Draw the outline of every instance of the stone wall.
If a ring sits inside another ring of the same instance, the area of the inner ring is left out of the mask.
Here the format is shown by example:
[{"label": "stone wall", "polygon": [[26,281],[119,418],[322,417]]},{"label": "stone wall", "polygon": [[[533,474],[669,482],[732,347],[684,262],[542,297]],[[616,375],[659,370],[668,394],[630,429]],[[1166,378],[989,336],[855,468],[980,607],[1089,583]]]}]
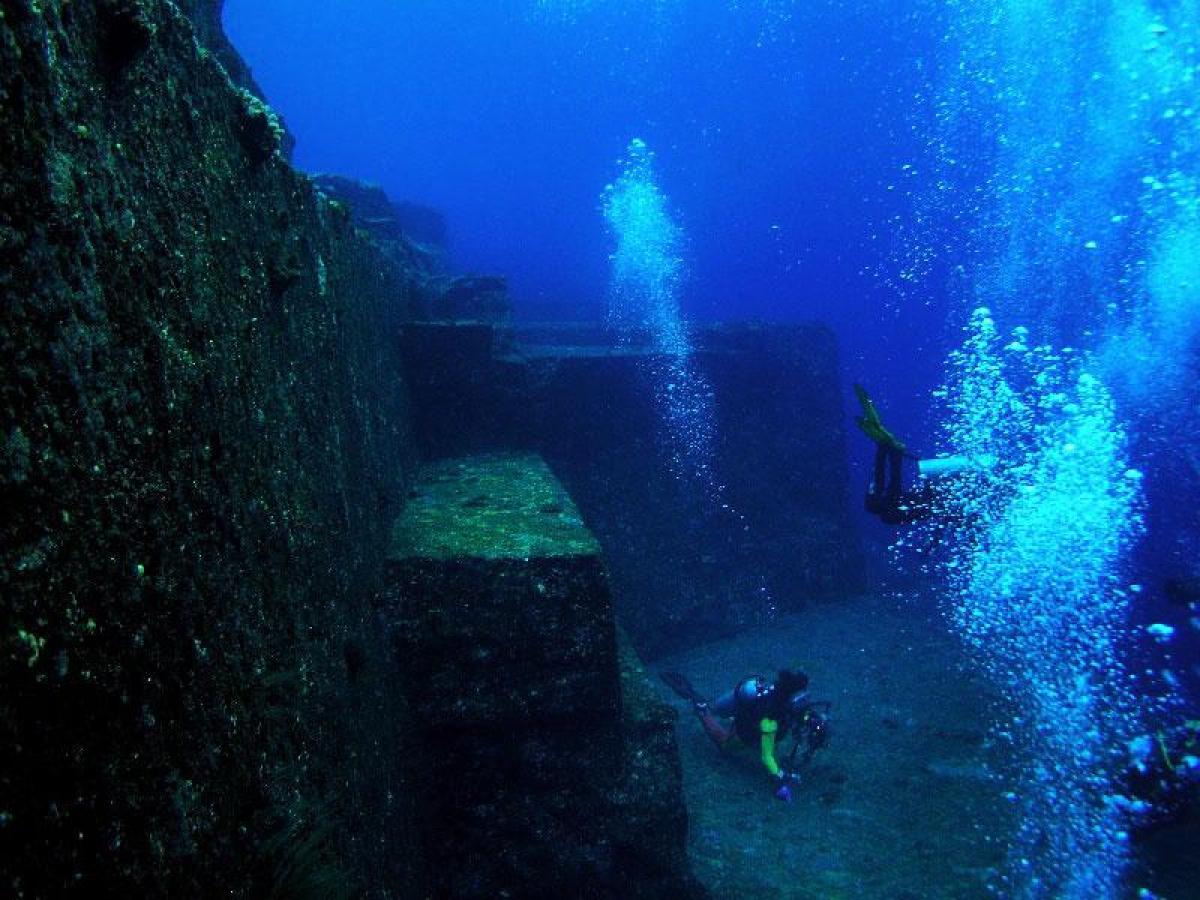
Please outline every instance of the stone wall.
[{"label": "stone wall", "polygon": [[684,849],[687,827],[672,710],[656,698],[632,651],[618,645],[605,563],[572,501],[539,457],[518,455],[491,455],[442,461],[425,469],[395,530],[381,615],[396,639],[396,652],[423,752],[420,818],[434,895],[461,898],[529,897],[654,898],[677,900],[704,896],[690,875]]},{"label": "stone wall", "polygon": [[[698,896],[684,852],[686,824],[669,709],[655,700],[632,652],[616,643],[603,564],[594,552],[561,580],[597,627],[580,633],[577,621],[542,622],[541,642],[562,652],[562,668],[601,677],[608,702],[598,707],[587,679],[560,696],[568,727],[538,719],[513,736],[499,692],[482,695],[479,721],[498,725],[481,757],[476,728],[435,728],[421,702],[426,674],[397,664],[387,628],[396,579],[385,577],[389,525],[403,512],[415,469],[414,410],[394,330],[446,294],[400,234],[381,248],[286,162],[287,135],[219,30],[220,0],[0,1],[0,510],[0,882],[7,897],[383,897],[487,895],[487,884],[539,885],[549,853],[559,896]],[[492,816],[454,833],[502,848],[500,856],[448,854],[427,790],[431,759],[470,769],[446,785],[500,798]],[[445,689],[464,695],[490,636],[465,629],[438,654],[454,677]],[[530,595],[483,581],[474,599],[504,624],[529,612]],[[438,586],[402,599],[414,617],[436,614],[462,592]],[[487,766],[493,750],[521,764],[501,772]],[[538,753],[571,734],[545,766]],[[511,403],[475,415],[512,415]]]},{"label": "stone wall", "polygon": [[671,435],[665,433],[649,371],[654,359],[635,347],[617,348],[601,329],[584,326],[527,327],[513,332],[478,323],[429,323],[407,325],[403,342],[416,404],[415,425],[422,452],[431,457],[514,448],[535,450],[544,456],[572,495],[606,553],[619,617],[641,653],[650,657],[718,637],[810,602],[839,598],[864,588],[861,548],[850,518],[848,473],[835,337],[820,325],[714,325],[696,329],[694,364],[712,388],[716,440],[711,450],[715,480],[725,487],[718,498],[697,481],[673,476]]},{"label": "stone wall", "polygon": [[[234,84],[249,91],[254,95],[265,102],[267,97],[254,78],[250,68],[225,34],[222,23],[224,0],[175,0],[176,4],[192,24],[197,41],[209,52],[213,54],[225,70]],[[290,157],[293,141],[290,135],[284,135],[284,152]],[[131,8],[139,5],[133,0],[119,0],[115,5],[124,5]]]},{"label": "stone wall", "polygon": [[5,896],[338,896],[370,884],[373,896],[413,896],[416,880],[397,733],[401,718],[365,608],[379,581],[388,524],[401,507],[411,459],[406,393],[386,330],[405,316],[406,273],[388,263],[281,158],[282,129],[263,103],[231,83],[175,4],[159,0],[0,1],[0,509],[0,833],[0,885]]}]

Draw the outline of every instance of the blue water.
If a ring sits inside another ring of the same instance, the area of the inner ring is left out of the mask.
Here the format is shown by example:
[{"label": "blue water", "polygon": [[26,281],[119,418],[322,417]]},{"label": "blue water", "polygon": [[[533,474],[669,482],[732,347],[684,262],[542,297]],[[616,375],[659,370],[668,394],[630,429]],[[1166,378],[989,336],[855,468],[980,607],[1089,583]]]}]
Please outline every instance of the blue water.
[{"label": "blue water", "polygon": [[[689,383],[687,321],[822,319],[839,334],[844,378],[869,384],[890,425],[914,450],[996,457],[999,463],[949,499],[957,515],[979,523],[969,539],[950,540],[937,560],[915,562],[901,545],[887,565],[924,567],[943,584],[948,623],[1011,700],[1031,713],[1006,731],[1028,775],[1014,796],[1027,823],[997,889],[1021,896],[1117,897],[1124,867],[1124,824],[1112,805],[1111,763],[1155,711],[1185,708],[1200,676],[1196,611],[1165,602],[1166,583],[1200,575],[1200,1],[922,0],[916,3],[777,0],[368,0],[345,5],[293,0],[229,0],[225,27],[297,139],[297,165],[378,182],[394,197],[429,204],[447,215],[454,268],[507,274],[519,319],[632,319],[655,330],[674,367],[658,374],[664,418],[681,436],[679,465],[719,486],[720,474],[706,471],[705,385]],[[856,439],[852,467],[864,481],[871,445]],[[1156,643],[1144,631],[1151,622],[1174,626],[1174,639]],[[864,519],[864,532],[882,546],[893,535]]]}]

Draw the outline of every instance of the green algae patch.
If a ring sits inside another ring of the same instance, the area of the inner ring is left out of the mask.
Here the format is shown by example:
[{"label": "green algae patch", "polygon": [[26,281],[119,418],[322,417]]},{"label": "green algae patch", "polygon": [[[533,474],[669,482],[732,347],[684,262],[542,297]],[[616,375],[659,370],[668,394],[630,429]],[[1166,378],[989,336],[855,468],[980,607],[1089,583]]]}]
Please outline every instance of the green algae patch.
[{"label": "green algae patch", "polygon": [[451,559],[455,558],[516,559],[600,555],[599,545],[583,523],[576,506],[544,461],[536,455],[502,454],[447,460],[428,465],[422,472],[393,531],[391,558]]}]

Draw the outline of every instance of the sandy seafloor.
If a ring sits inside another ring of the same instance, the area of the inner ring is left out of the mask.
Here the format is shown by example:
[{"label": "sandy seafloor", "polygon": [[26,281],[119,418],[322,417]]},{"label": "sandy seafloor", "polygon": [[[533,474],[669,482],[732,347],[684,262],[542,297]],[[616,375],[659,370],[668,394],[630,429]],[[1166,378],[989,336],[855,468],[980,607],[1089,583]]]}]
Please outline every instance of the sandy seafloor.
[{"label": "sandy seafloor", "polygon": [[1016,824],[1000,773],[1006,745],[989,737],[996,699],[973,669],[931,603],[892,595],[860,597],[811,607],[804,612],[659,662],[654,668],[682,670],[702,692],[716,694],[744,676],[793,664],[809,672],[811,696],[833,701],[832,739],[803,773],[803,781],[790,805],[775,799],[764,770],[749,750],[719,751],[704,734],[687,705],[661,687],[681,711],[678,730],[690,817],[690,848],[696,872],[718,897],[771,898],[987,898],[987,879],[1003,866],[1006,842]]},{"label": "sandy seafloor", "polygon": [[[661,692],[681,713],[677,727],[690,820],[690,852],[696,873],[718,898],[825,900],[951,900],[1005,896],[987,887],[1004,867],[1007,848],[1017,826],[1015,807],[1004,796],[1011,773],[1010,744],[994,737],[995,722],[1004,718],[1004,705],[969,658],[927,594],[913,591],[849,598],[841,602],[812,605],[803,612],[657,662],[653,670],[681,670],[701,692],[715,695],[744,677],[792,664],[809,672],[812,697],[833,701],[832,739],[805,770],[792,804],[777,801],[757,755],[733,741],[734,750],[719,751],[704,734],[689,707],[660,683]],[[1144,885],[1166,900],[1200,899],[1200,854],[1196,850],[1197,825],[1193,822],[1141,836],[1131,868],[1129,895]]]}]

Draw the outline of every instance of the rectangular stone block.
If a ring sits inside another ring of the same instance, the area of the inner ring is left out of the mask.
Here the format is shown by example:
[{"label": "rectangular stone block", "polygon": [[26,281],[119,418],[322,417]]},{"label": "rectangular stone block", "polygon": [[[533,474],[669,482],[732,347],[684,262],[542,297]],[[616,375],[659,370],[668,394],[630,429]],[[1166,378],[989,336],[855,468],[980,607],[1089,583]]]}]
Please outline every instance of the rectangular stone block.
[{"label": "rectangular stone block", "polygon": [[553,727],[557,722],[589,730],[591,720],[617,717],[620,707],[612,608],[605,572],[596,541],[584,526],[573,503],[539,457],[521,455],[499,455],[447,461],[428,466],[412,491],[404,513],[395,525],[389,563],[385,609],[395,634],[399,665],[411,689],[414,712],[431,727],[467,727],[510,723],[515,726]]},{"label": "rectangular stone block", "polygon": [[428,466],[418,479],[394,531],[382,616],[393,630],[397,663],[418,734],[413,744],[425,849],[433,895],[462,898],[529,897],[693,898],[702,894],[689,876],[684,848],[687,827],[670,709],[655,701],[631,648],[618,644],[606,572],[596,540],[584,526],[574,504],[539,456],[508,454],[450,460]]}]

